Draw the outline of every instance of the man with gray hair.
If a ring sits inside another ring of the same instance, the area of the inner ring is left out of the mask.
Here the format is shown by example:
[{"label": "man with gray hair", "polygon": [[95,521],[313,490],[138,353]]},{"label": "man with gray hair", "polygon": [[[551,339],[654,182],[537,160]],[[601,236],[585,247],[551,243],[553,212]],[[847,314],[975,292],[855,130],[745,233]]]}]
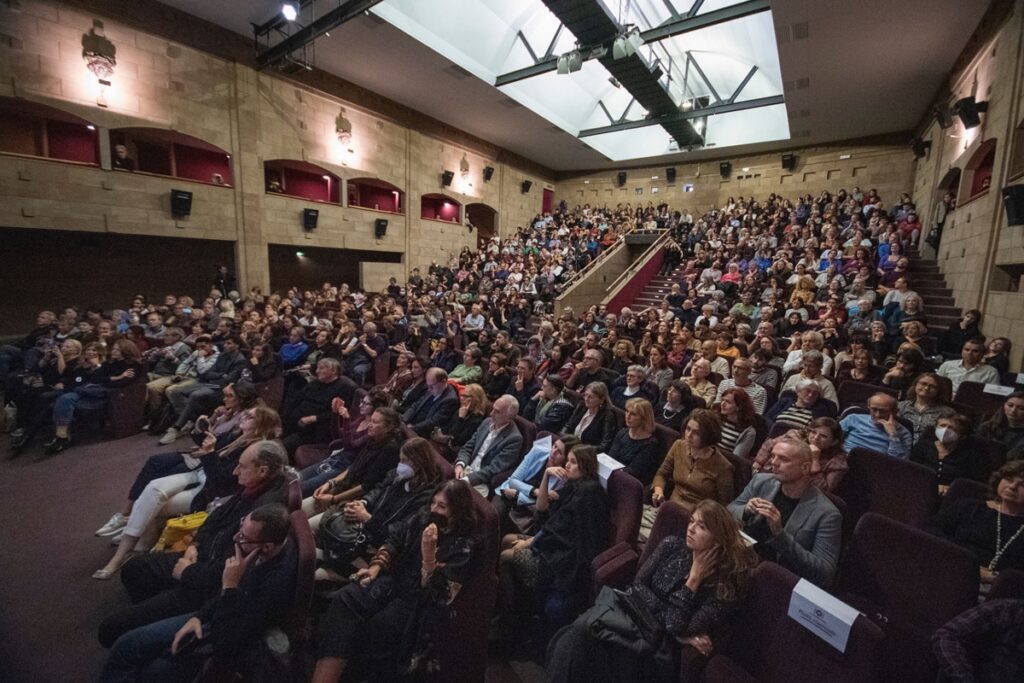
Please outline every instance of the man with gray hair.
[{"label": "man with gray hair", "polygon": [[353,381],[341,374],[341,363],[335,358],[321,358],[316,365],[315,378],[299,390],[288,395],[280,412],[285,436],[283,442],[288,452],[293,454],[300,445],[321,442],[326,443],[330,441],[330,424],[332,413],[332,405],[335,399],[341,399],[350,410],[355,410],[354,397],[357,386]]},{"label": "man with gray hair", "polygon": [[456,460],[454,469],[456,478],[466,480],[486,498],[490,495],[490,479],[500,472],[513,468],[522,454],[522,436],[514,422],[519,410],[519,402],[513,396],[506,394],[497,399],[493,404],[490,417],[484,420],[470,439],[460,450]]},{"label": "man with gray hair", "polygon": [[360,385],[365,385],[367,377],[373,372],[374,362],[379,355],[387,351],[387,341],[377,333],[377,325],[372,322],[367,322],[363,325],[362,332],[355,344],[343,351],[347,368],[346,375]]},{"label": "man with gray hair", "polygon": [[802,352],[801,365],[801,371],[790,376],[783,385],[782,391],[796,388],[797,383],[804,379],[811,380],[818,384],[821,389],[822,396],[838,406],[838,397],[834,386],[831,381],[822,374],[823,363],[825,358],[821,352],[816,350],[807,350]]}]

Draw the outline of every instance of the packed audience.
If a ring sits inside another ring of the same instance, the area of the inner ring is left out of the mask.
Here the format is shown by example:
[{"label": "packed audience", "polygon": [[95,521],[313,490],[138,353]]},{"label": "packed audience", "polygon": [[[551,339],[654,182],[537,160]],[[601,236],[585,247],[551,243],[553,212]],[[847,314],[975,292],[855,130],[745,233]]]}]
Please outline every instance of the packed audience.
[{"label": "packed audience", "polygon": [[[120,577],[131,600],[99,625],[99,640],[111,650],[102,680],[189,680],[212,658],[244,678],[270,661],[252,656],[267,629],[283,627],[293,606],[298,558],[288,511],[302,510],[318,544],[312,681],[337,681],[351,668],[390,678],[438,672],[443,631],[459,592],[485,571],[479,500],[487,499],[498,517],[498,603],[492,638],[503,644],[549,639],[549,680],[667,680],[686,647],[707,659],[721,630],[747,595],[756,563],[769,560],[828,590],[835,583],[843,546],[843,514],[835,499],[858,448],[918,464],[934,473],[938,494],[967,479],[990,493],[943,503],[930,530],[975,554],[983,595],[1001,571],[1024,565],[1024,393],[1007,386],[993,415],[958,397],[975,385],[1000,385],[1009,369],[1010,339],[983,337],[980,311],[969,311],[947,329],[928,329],[928,299],[915,292],[908,251],[921,232],[910,196],[888,199],[856,189],[795,198],[737,198],[697,216],[667,206],[561,207],[513,235],[424,268],[376,293],[325,282],[319,290],[239,294],[222,268],[206,298],[135,296],[127,310],[44,310],[23,340],[0,348],[4,403],[16,417],[9,450],[19,456],[42,437],[47,455],[67,450],[115,405],[117,390],[139,382],[146,430],[160,441],[146,456],[124,504],[96,533],[117,548],[93,579]],[[662,272],[675,281],[661,303],[644,310],[555,310],[557,296],[595,259],[635,229],[666,233]],[[639,543],[646,541],[662,509],[683,510],[689,526],[651,548],[624,598],[594,583],[593,562],[612,544],[614,506],[608,471],[619,469],[638,482],[644,497]],[[936,654],[944,669],[952,637],[952,629],[937,635]],[[674,637],[654,640],[652,626]]]}]

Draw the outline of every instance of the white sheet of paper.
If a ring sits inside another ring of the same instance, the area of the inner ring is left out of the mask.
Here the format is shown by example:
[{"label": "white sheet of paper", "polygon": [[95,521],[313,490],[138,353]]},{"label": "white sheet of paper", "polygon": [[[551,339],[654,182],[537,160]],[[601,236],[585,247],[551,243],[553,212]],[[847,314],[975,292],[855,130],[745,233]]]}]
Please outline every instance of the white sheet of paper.
[{"label": "white sheet of paper", "polygon": [[856,609],[841,601],[805,579],[801,579],[793,589],[787,615],[842,653],[845,652],[851,628],[859,613]]},{"label": "white sheet of paper", "polygon": [[1014,388],[996,384],[989,383],[984,385],[983,393],[1002,396],[1007,396],[1014,392]]},{"label": "white sheet of paper", "polygon": [[599,475],[602,486],[607,489],[607,483],[608,479],[615,470],[625,467],[624,465],[605,453],[598,453]]}]

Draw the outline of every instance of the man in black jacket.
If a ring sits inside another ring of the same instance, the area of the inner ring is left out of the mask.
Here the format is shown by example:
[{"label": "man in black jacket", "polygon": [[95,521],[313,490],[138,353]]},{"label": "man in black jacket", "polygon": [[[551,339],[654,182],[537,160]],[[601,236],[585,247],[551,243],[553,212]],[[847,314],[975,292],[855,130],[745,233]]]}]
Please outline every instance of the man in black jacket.
[{"label": "man in black jacket", "polygon": [[196,611],[161,620],[135,629],[123,635],[115,642],[101,676],[103,682],[147,680],[175,681],[192,679],[202,668],[207,657],[212,656],[223,662],[229,660],[237,662],[270,628],[282,623],[293,600],[298,558],[293,543],[289,542],[289,515],[284,505],[275,503],[258,507],[241,519],[237,533],[231,537],[234,553],[225,561],[220,580],[219,593]]},{"label": "man in black jacket", "polygon": [[[516,378],[509,388],[508,393],[517,399],[521,411],[525,411],[527,405],[541,388],[541,383],[536,377],[536,363],[532,358],[526,357],[518,360],[516,371]],[[521,412],[524,416],[526,412]]]},{"label": "man in black jacket", "polygon": [[300,445],[322,442],[326,444],[330,439],[331,404],[335,398],[341,398],[351,411],[355,409],[353,401],[357,385],[350,379],[342,375],[340,361],[333,358],[323,358],[318,361],[316,368],[316,379],[308,383],[300,390],[289,396],[281,412],[285,436],[283,442],[289,454],[293,454]]},{"label": "man in black jacket", "polygon": [[10,370],[25,367],[35,367],[41,358],[42,350],[35,350],[40,340],[51,336],[55,328],[56,316],[52,311],[41,311],[37,316],[36,327],[20,341],[13,345],[0,345],[0,388],[4,387],[3,383]]},{"label": "man in black jacket", "polygon": [[451,421],[459,407],[459,400],[457,392],[448,383],[448,374],[440,368],[431,368],[426,372],[425,381],[427,390],[423,397],[407,410],[403,417],[403,422],[417,434],[423,437],[429,437],[434,428],[440,425],[445,425]]},{"label": "man in black jacket", "polygon": [[219,580],[224,563],[234,552],[232,539],[240,520],[257,507],[271,503],[284,503],[287,499],[287,482],[284,474],[288,457],[279,443],[271,441],[259,441],[249,446],[241,456],[235,470],[235,476],[243,490],[216,508],[199,529],[191,546],[183,553],[148,553],[132,557],[121,570],[121,578],[133,604],[112,614],[100,624],[99,641],[106,647],[110,647],[118,637],[131,630],[166,618],[195,611],[220,588]]},{"label": "man in black jacket", "polygon": [[564,395],[564,382],[559,375],[553,373],[545,377],[540,390],[533,396],[521,414],[524,418],[535,423],[539,431],[547,431],[557,434],[561,432],[574,410],[574,406]]}]

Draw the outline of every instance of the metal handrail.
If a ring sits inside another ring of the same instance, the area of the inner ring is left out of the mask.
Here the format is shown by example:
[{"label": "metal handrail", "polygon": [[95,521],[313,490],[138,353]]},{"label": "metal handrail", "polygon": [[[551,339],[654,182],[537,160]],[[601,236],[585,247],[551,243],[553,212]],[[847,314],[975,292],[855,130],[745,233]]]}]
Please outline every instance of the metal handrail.
[{"label": "metal handrail", "polygon": [[569,280],[564,283],[561,296],[563,296],[588,273],[612,254],[616,252],[626,244],[625,236],[634,232],[636,228],[625,231],[619,234],[619,238],[615,244],[609,249],[601,251],[596,258],[589,263],[582,269],[576,272]]},{"label": "metal handrail", "polygon": [[626,268],[606,290],[606,295],[602,303],[603,304],[616,295],[641,268],[662,248],[670,235],[668,231],[662,231],[663,233],[627,268]]}]

